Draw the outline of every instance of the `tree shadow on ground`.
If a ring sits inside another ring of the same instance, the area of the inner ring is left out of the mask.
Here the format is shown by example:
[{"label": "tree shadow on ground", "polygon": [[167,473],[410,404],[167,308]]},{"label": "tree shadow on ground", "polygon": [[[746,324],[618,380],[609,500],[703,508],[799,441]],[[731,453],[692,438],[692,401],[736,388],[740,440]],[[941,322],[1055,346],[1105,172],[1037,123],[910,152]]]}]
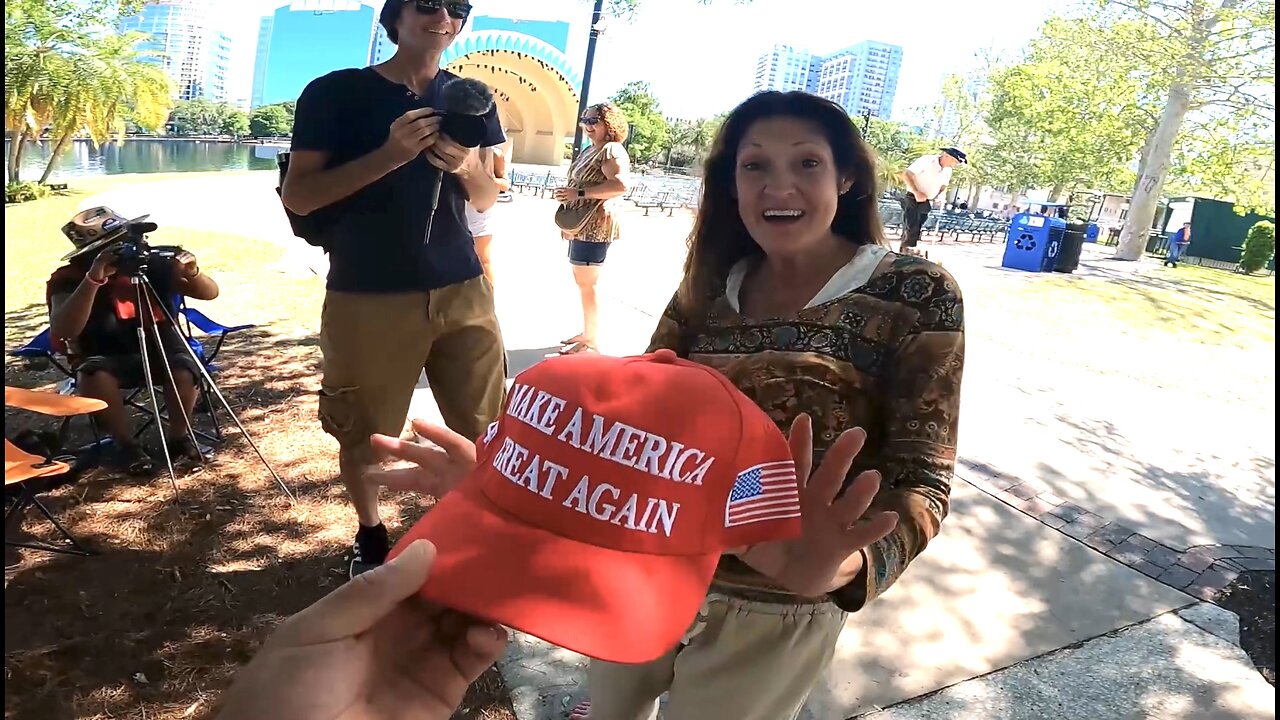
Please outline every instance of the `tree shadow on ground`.
[{"label": "tree shadow on ground", "polygon": [[[1243,302],[1267,318],[1274,319],[1275,313],[1274,297],[1270,302],[1257,297],[1234,291],[1224,285],[1214,285],[1174,275],[1166,275],[1162,273],[1122,271],[1110,265],[1092,261],[1084,264],[1088,275],[1102,278],[1136,291],[1155,289],[1177,293],[1192,291],[1216,300]],[[1231,271],[1206,269],[1207,272],[1222,273],[1230,279]]]},{"label": "tree shadow on ground", "polygon": [[[848,620],[829,673],[810,698],[804,719],[831,720],[869,712],[1133,625],[1194,602],[1190,597],[1165,587],[1020,514],[961,482],[953,494],[952,512],[937,539],[888,592]],[[589,695],[584,657],[526,637],[519,638],[520,653],[512,653],[504,663],[504,672],[515,701],[539,719],[560,718],[566,709]],[[1162,687],[1183,688],[1166,697],[1176,710],[1162,717],[1178,720],[1203,717],[1202,708],[1233,702],[1239,688],[1207,682],[1200,668],[1177,661],[1181,646],[1169,643],[1150,662],[1175,657],[1159,671],[1179,679]],[[993,712],[1000,705],[983,705],[979,700],[935,717],[962,720],[984,717],[1024,717]],[[1080,705],[1081,719],[1124,710],[1100,695],[1094,705]]]},{"label": "tree shadow on ground", "polygon": [[[6,716],[41,718],[86,717],[184,718],[209,716],[220,693],[278,620],[308,605],[346,580],[345,558],[355,522],[337,475],[336,444],[320,430],[316,417],[319,354],[314,334],[287,335],[258,329],[232,336],[219,357],[217,383],[258,447],[298,498],[296,506],[286,499],[239,432],[222,414],[228,437],[205,470],[178,477],[180,496],[175,500],[164,476],[139,480],[96,469],[71,486],[51,492],[46,503],[71,532],[100,554],[85,558],[6,549]],[[433,501],[412,495],[385,496],[382,510],[394,537],[419,518]],[[469,717],[485,717],[501,708],[501,684],[491,674],[468,699]],[[56,371],[7,362],[6,383],[37,389],[62,378]],[[6,435],[26,427],[47,428],[52,420],[25,413],[6,417]],[[55,538],[33,512],[20,531],[47,540]],[[90,440],[87,423],[74,424],[71,444]]]},{"label": "tree shadow on ground", "polygon": [[[1053,419],[1051,443],[1065,445],[1087,459],[1090,471],[1088,477],[1070,477],[1043,460],[1035,464],[1035,477],[1085,509],[1108,520],[1122,522],[1136,512],[1185,528],[1184,538],[1193,533],[1207,538],[1216,535],[1213,528],[1222,526],[1223,518],[1229,518],[1235,540],[1215,539],[1226,544],[1249,544],[1244,538],[1271,537],[1274,544],[1274,484],[1268,495],[1266,478],[1274,478],[1275,459],[1261,456],[1233,457],[1194,452],[1185,464],[1171,465],[1150,457],[1132,446],[1123,432],[1108,420],[1057,413]],[[1144,496],[1138,507],[1098,478],[1129,478],[1156,494]],[[1157,539],[1179,550],[1203,543],[1191,541],[1179,546],[1168,530]],[[1222,477],[1235,477],[1238,482],[1232,487],[1219,482]],[[997,462],[986,464],[998,471],[1003,470]],[[1204,519],[1211,517],[1218,521],[1212,526]]]},{"label": "tree shadow on ground", "polygon": [[5,314],[5,328],[6,350],[11,351],[26,344],[44,329],[48,327],[49,315],[47,306],[41,303],[32,303],[16,310]]}]

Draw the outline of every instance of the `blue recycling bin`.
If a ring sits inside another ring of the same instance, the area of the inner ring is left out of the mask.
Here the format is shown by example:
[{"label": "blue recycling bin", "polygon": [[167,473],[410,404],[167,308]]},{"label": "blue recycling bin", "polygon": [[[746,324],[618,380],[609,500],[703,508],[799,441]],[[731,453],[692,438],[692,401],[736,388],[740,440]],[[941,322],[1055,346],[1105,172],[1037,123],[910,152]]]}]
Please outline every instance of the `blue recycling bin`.
[{"label": "blue recycling bin", "polygon": [[1049,272],[1053,270],[1066,228],[1066,222],[1062,219],[1034,213],[1020,213],[1012,219],[1008,232],[1002,266],[1006,268],[1030,272]]},{"label": "blue recycling bin", "polygon": [[1089,222],[1086,228],[1084,242],[1089,243],[1096,243],[1100,236],[1100,229],[1096,222]]}]

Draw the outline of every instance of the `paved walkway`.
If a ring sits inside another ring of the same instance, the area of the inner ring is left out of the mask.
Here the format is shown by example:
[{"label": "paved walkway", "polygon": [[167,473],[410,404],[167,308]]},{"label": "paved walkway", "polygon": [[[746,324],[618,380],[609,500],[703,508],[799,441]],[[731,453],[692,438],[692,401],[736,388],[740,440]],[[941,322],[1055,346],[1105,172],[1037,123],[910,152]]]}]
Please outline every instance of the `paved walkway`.
[{"label": "paved walkway", "polygon": [[[809,718],[836,720],[894,705],[887,717],[991,718],[1086,717],[1274,718],[1274,694],[1239,650],[1170,611],[1213,614],[1192,597],[1207,598],[1237,569],[1274,563],[1274,355],[1264,358],[1246,348],[1184,347],[1175,335],[1153,337],[1053,312],[1038,304],[1037,276],[1000,270],[998,245],[931,247],[965,290],[969,336],[960,465],[953,509],[941,535],[897,587],[849,622],[831,672],[808,707]],[[515,372],[538,361],[559,341],[581,329],[577,299],[551,219],[554,203],[525,196],[500,208],[495,218],[498,307]],[[124,214],[150,213],[162,224],[223,230],[267,239],[291,249],[282,269],[324,265],[315,252],[289,235],[273,189],[273,173],[176,180],[102,197]],[[603,350],[618,354],[641,351],[678,278],[690,215],[640,217],[636,213],[604,269],[601,288]],[[522,637],[503,668],[523,719],[560,716],[566,702],[581,693],[581,658]],[[1254,368],[1247,382],[1213,394],[1138,368],[1160,368],[1172,352],[1190,377],[1224,366]],[[1081,279],[1101,282],[1108,271],[1087,256]],[[425,386],[414,400],[414,414],[436,414]],[[1099,667],[1101,657],[1123,660],[1116,670]],[[1141,687],[1121,675],[1142,668]],[[1169,425],[1181,429],[1174,448],[1167,441]]]}]

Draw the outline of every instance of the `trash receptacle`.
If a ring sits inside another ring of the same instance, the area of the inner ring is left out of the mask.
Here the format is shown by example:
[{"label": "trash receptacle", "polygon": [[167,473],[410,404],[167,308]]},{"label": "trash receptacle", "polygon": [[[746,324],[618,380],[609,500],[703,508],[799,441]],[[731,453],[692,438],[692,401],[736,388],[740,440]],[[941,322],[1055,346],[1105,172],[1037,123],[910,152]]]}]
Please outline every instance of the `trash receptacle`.
[{"label": "trash receptacle", "polygon": [[1002,261],[1002,267],[1030,272],[1048,272],[1053,270],[1061,245],[1062,234],[1066,223],[1058,218],[1032,213],[1020,213],[1011,220],[1006,240],[1006,247]]},{"label": "trash receptacle", "polygon": [[1067,223],[1062,238],[1062,244],[1054,263],[1054,272],[1071,273],[1078,267],[1088,226],[1086,222],[1072,221]]}]

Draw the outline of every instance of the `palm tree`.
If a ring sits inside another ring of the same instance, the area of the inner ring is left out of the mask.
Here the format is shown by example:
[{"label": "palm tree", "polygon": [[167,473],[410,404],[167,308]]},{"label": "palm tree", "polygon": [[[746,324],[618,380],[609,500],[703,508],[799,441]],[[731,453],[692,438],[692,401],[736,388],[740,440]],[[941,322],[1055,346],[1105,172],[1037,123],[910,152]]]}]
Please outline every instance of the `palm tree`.
[{"label": "palm tree", "polygon": [[5,3],[5,128],[11,135],[8,162],[8,182],[19,182],[22,155],[28,141],[38,136],[51,119],[52,107],[57,94],[55,77],[58,73],[60,53],[65,48],[85,39],[84,34],[60,25],[46,3],[30,0]]},{"label": "palm tree", "polygon": [[876,153],[877,179],[882,189],[902,188],[901,175],[915,159],[934,150],[933,146],[922,137],[906,128],[903,124],[872,118],[866,133],[866,140]]},{"label": "palm tree", "polygon": [[86,132],[97,146],[123,136],[126,117],[148,131],[163,127],[173,106],[171,81],[160,66],[147,62],[135,46],[146,37],[140,33],[98,37],[82,51],[65,55],[54,73],[59,94],[52,111],[52,135],[57,141],[40,181],[45,184],[51,174],[65,145],[79,132]]}]

